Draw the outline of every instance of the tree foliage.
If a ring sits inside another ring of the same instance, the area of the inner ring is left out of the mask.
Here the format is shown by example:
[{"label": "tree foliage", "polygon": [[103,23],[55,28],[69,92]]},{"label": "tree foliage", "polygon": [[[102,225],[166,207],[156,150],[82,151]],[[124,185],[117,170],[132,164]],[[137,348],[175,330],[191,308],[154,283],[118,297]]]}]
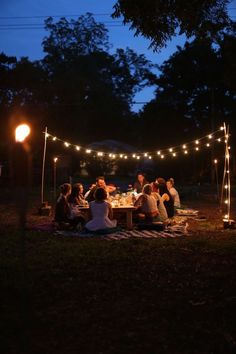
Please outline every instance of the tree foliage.
[{"label": "tree foliage", "polygon": [[149,141],[155,141],[155,132],[159,131],[164,133],[159,136],[159,143],[165,143],[167,133],[170,141],[174,144],[180,144],[184,139],[188,140],[197,135],[201,136],[207,131],[216,130],[223,121],[230,122],[233,128],[233,122],[236,111],[235,83],[230,80],[230,73],[225,70],[226,62],[233,78],[235,74],[235,62],[234,57],[230,57],[230,53],[235,42],[234,38],[231,39],[227,38],[218,49],[214,49],[209,41],[195,41],[191,43],[186,43],[184,47],[180,48],[166,61],[160,67],[160,75],[157,81],[156,98],[146,105],[142,114],[143,124],[146,130],[152,126],[152,137]]},{"label": "tree foliage", "polygon": [[162,48],[171,38],[177,34],[185,34],[188,38],[195,36],[198,38],[211,38],[211,40],[216,40],[221,37],[225,30],[229,30],[233,24],[228,15],[227,10],[227,6],[230,0],[194,0],[190,1],[174,0],[135,0],[118,0],[114,7],[113,17],[115,18],[123,16],[124,22],[131,25],[131,29],[134,29],[136,35],[142,34],[151,41],[151,47],[158,49]]}]

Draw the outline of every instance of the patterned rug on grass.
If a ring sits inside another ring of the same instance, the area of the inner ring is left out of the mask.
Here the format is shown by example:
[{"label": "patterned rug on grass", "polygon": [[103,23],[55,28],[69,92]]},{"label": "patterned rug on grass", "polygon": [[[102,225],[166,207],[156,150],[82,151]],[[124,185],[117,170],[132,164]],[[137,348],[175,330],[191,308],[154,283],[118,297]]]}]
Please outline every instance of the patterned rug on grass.
[{"label": "patterned rug on grass", "polygon": [[149,230],[135,230],[137,229],[129,230],[122,229],[109,234],[100,234],[85,232],[78,232],[59,230],[54,232],[54,236],[67,236],[71,237],[90,238],[98,238],[106,240],[120,240],[134,238],[175,238],[189,235],[187,228],[188,224],[187,223],[183,225],[175,225],[166,227],[163,231]]}]

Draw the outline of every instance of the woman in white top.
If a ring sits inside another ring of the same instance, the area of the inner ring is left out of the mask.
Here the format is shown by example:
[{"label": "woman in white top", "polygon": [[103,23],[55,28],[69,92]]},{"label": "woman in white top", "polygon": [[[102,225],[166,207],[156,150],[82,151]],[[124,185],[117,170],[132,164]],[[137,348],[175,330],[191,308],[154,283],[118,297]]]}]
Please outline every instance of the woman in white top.
[{"label": "woman in white top", "polygon": [[180,208],[181,204],[180,203],[180,199],[178,191],[174,188],[174,179],[172,178],[170,178],[166,183],[167,188],[172,197],[174,201],[174,207],[176,208]]},{"label": "woman in white top", "polygon": [[116,227],[117,225],[117,220],[112,220],[113,216],[113,212],[112,209],[111,204],[106,201],[107,195],[107,191],[103,188],[97,188],[94,194],[95,200],[89,203],[89,207],[91,216],[93,218],[84,226],[90,231],[95,231],[107,229]]},{"label": "woman in white top", "polygon": [[147,185],[144,185],[142,193],[135,202],[134,205],[144,216],[147,221],[152,221],[159,220],[159,212],[157,206],[157,202],[156,198],[152,195],[152,186],[149,184],[145,184]]}]

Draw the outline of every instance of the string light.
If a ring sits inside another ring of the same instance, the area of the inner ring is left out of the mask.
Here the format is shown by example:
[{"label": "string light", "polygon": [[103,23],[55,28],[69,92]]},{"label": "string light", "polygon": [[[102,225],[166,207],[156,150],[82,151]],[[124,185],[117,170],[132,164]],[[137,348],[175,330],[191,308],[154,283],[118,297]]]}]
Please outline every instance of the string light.
[{"label": "string light", "polygon": [[[88,154],[94,152],[98,157],[105,156],[112,158],[118,158],[116,157],[124,158],[125,155],[127,160],[129,156],[122,153],[117,155],[110,153],[104,153],[76,145],[64,140],[45,132],[46,137],[50,137],[54,141],[61,141],[67,149],[69,146],[73,147],[76,151],[80,151],[84,152]],[[223,137],[214,137],[218,132],[224,130],[224,127],[220,127],[220,129],[205,136],[199,139],[183,144],[182,146],[184,154],[188,154],[192,150],[198,151],[200,150],[199,146],[202,139],[211,139],[215,138],[216,141],[221,142]],[[163,159],[165,155],[168,156],[176,157],[178,150],[182,147],[180,146],[171,147],[161,150],[156,151],[156,154]],[[144,152],[139,155],[135,153],[131,154],[130,156],[138,160],[142,157],[149,158],[147,159],[152,159],[154,152]],[[225,132],[223,141],[227,142],[228,140],[229,134]],[[208,148],[212,145],[208,143],[210,142],[205,142],[205,146]],[[191,144],[194,144],[198,146],[191,148]],[[229,159],[229,154],[227,154],[226,158]],[[188,145],[189,149],[186,149]],[[230,147],[227,148],[230,149]]]},{"label": "string light", "polygon": [[161,155],[161,159],[164,159],[164,155]]},{"label": "string light", "polygon": [[216,159],[214,159],[214,163],[217,164],[218,162],[218,160]]}]

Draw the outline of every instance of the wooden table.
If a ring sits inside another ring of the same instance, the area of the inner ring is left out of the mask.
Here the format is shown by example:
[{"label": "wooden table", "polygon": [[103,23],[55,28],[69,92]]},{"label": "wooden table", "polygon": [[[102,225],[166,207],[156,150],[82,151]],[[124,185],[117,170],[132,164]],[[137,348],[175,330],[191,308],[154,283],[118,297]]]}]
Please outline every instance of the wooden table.
[{"label": "wooden table", "polygon": [[133,206],[119,206],[117,207],[112,207],[113,212],[116,213],[114,212],[126,213],[126,225],[128,230],[131,230],[133,226],[132,215],[133,211],[137,209]]},{"label": "wooden table", "polygon": [[[126,215],[126,226],[128,230],[131,230],[133,227],[133,223],[132,214],[134,210],[136,210],[137,209],[133,206],[120,206],[114,207],[113,205],[112,209],[114,213],[117,212],[121,213],[125,213]],[[89,210],[89,206],[85,206],[83,207],[79,207],[79,211],[80,210],[88,211]]]}]

